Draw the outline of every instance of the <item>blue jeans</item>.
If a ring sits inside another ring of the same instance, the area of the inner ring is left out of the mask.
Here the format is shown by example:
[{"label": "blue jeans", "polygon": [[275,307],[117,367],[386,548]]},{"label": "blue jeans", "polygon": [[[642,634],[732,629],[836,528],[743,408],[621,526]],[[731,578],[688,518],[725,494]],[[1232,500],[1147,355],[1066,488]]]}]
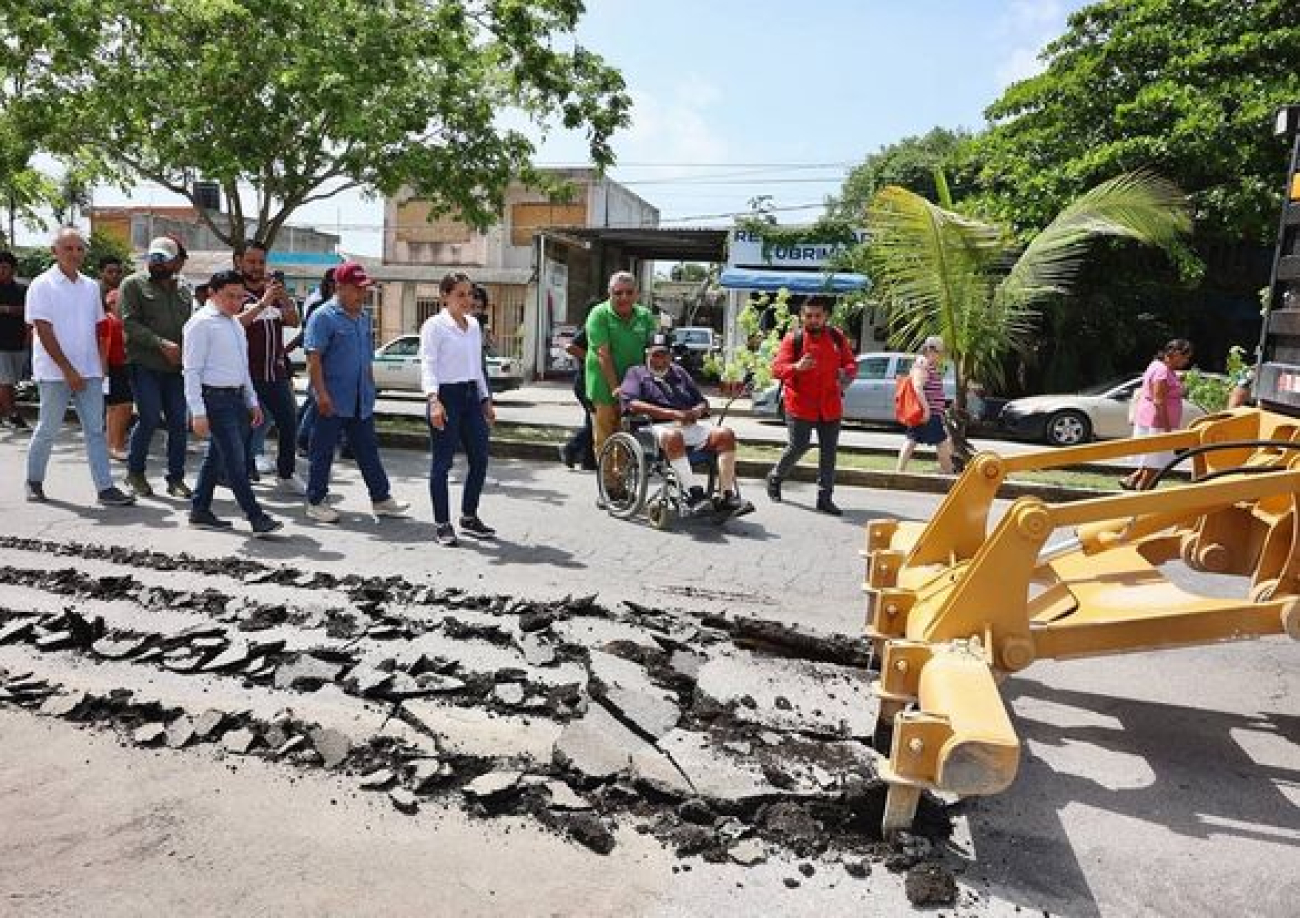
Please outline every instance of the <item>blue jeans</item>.
[{"label": "blue jeans", "polygon": [[439,387],[439,400],[445,408],[446,421],[441,431],[429,424],[431,459],[429,485],[435,524],[450,523],[448,476],[458,446],[463,446],[469,465],[462,496],[461,513],[466,516],[476,516],[488,466],[489,432],[475,382],[444,384]]},{"label": "blue jeans", "polygon": [[356,461],[367,486],[371,501],[377,503],[388,499],[391,495],[390,483],[381,462],[375,431],[373,415],[364,418],[332,416],[328,417],[318,413],[311,433],[309,447],[309,471],[307,499],[312,505],[323,502],[329,491],[329,479],[335,449],[341,434],[346,437],[353,450]]},{"label": "blue jeans", "polygon": [[318,416],[315,398],[312,389],[308,385],[299,416],[297,430],[297,447],[304,451],[309,450],[311,434]]},{"label": "blue jeans", "polygon": [[584,426],[573,433],[564,445],[563,450],[571,462],[580,462],[584,468],[593,468],[595,464],[593,421],[592,414],[592,406],[584,394],[580,394],[575,389],[575,394],[584,411]]},{"label": "blue jeans", "polygon": [[132,386],[136,404],[137,420],[130,433],[127,468],[130,474],[144,474],[147,457],[154,433],[165,419],[167,434],[167,468],[166,477],[169,482],[180,481],[184,478],[187,437],[187,409],[185,400],[183,378],[180,372],[163,372],[132,364],[130,368]]},{"label": "blue jeans", "polygon": [[40,483],[44,481],[51,451],[58,433],[62,427],[69,401],[73,403],[83,431],[91,476],[98,493],[113,486],[104,430],[104,403],[101,377],[85,378],[85,386],[80,392],[73,392],[65,381],[37,381],[40,397],[38,422],[29,444],[26,473],[27,481]]},{"label": "blue jeans", "polygon": [[767,477],[779,482],[785,478],[810,447],[812,431],[816,430],[818,446],[818,491],[829,496],[834,490],[837,444],[841,426],[841,421],[809,421],[787,415],[788,443],[782,455]]},{"label": "blue jeans", "polygon": [[220,477],[221,482],[230,488],[247,519],[252,522],[267,516],[256,500],[249,482],[246,452],[250,418],[243,391],[239,389],[216,388],[204,386],[202,392],[210,430],[208,446],[199,471],[191,502],[192,511],[210,510],[214,490]]},{"label": "blue jeans", "polygon": [[279,381],[253,383],[264,414],[263,423],[252,430],[250,435],[247,464],[250,469],[255,468],[254,461],[256,456],[262,453],[269,428],[273,422],[277,429],[277,473],[280,478],[288,478],[294,474],[296,465],[295,442],[297,427],[297,407],[291,381],[287,379]]}]

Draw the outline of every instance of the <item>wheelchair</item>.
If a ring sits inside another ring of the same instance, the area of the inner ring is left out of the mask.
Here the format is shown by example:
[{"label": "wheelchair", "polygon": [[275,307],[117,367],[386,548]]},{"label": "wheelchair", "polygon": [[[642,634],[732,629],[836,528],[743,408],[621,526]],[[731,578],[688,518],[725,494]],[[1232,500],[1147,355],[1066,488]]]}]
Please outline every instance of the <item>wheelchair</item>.
[{"label": "wheelchair", "polygon": [[[610,436],[603,445],[597,459],[598,468],[596,474],[600,497],[609,515],[621,519],[632,519],[644,511],[652,527],[662,530],[669,528],[677,519],[709,516],[720,526],[728,517],[715,514],[693,513],[687,504],[687,492],[656,440],[651,419],[641,416],[624,417],[622,429]],[[707,448],[688,451],[688,458],[692,466],[707,466],[706,507],[713,508],[718,485],[717,455]]]}]

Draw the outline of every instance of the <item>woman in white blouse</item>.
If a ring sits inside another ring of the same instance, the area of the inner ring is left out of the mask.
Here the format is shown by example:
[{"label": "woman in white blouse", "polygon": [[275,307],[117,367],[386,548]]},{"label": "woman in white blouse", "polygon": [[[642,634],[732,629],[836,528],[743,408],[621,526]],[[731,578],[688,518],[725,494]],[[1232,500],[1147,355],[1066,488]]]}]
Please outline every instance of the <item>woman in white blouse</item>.
[{"label": "woman in white blouse", "polygon": [[478,517],[478,506],[488,467],[489,427],[496,418],[483,368],[481,327],[472,314],[472,282],[466,273],[448,273],[440,283],[442,309],[423,323],[421,334],[422,389],[426,397],[431,449],[430,490],[438,543],[450,546],[457,545],[456,531],[450,520],[448,476],[458,444],[464,446],[469,467],[462,494],[460,528],[465,533],[486,539],[496,533]]}]

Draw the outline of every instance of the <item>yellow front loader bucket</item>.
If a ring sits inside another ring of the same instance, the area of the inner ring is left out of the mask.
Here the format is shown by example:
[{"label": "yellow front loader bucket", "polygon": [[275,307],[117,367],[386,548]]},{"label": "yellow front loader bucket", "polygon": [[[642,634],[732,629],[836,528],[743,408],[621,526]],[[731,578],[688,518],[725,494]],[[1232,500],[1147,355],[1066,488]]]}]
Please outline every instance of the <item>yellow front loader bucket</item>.
[{"label": "yellow front loader bucket", "polygon": [[[877,749],[890,755],[882,773],[891,786],[883,824],[888,835],[911,826],[921,791],[929,789],[965,796],[999,793],[1014,781],[1020,745],[996,685],[1041,658],[1058,659],[1247,639],[1282,632],[1300,640],[1300,513],[1300,422],[1253,408],[1203,418],[1190,431],[1007,457],[981,452],[958,480],[928,525],[879,520],[867,524],[867,632],[876,644],[880,666]],[[1185,450],[1194,477],[1191,483],[1058,505],[1030,497],[1018,499],[990,529],[990,511],[999,487],[1009,474],[1099,461],[1163,450]],[[1194,569],[1251,578],[1245,599],[1199,597],[1168,580],[1160,566],[1177,558]]]}]

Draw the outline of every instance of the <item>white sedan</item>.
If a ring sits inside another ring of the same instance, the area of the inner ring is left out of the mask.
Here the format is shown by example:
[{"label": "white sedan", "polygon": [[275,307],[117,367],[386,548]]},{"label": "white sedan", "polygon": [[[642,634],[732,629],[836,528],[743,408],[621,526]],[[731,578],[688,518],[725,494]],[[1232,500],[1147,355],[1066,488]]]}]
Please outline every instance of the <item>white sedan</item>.
[{"label": "white sedan", "polygon": [[[1129,408],[1134,393],[1140,385],[1142,377],[1138,375],[1112,381],[1071,394],[1044,395],[1015,399],[1004,406],[999,417],[999,426],[1002,432],[1013,437],[1038,441],[1061,447],[1082,444],[1095,439],[1117,439],[1131,436],[1133,424],[1129,419]],[[1182,426],[1186,426],[1207,413],[1201,407],[1184,399]]]},{"label": "white sedan", "polygon": [[[393,339],[375,351],[372,364],[376,390],[407,391],[419,392],[421,388],[421,369],[419,355],[420,335],[410,334]],[[487,373],[489,386],[495,393],[517,388],[522,384],[518,361],[511,358],[500,357],[490,353],[487,358]]]}]

